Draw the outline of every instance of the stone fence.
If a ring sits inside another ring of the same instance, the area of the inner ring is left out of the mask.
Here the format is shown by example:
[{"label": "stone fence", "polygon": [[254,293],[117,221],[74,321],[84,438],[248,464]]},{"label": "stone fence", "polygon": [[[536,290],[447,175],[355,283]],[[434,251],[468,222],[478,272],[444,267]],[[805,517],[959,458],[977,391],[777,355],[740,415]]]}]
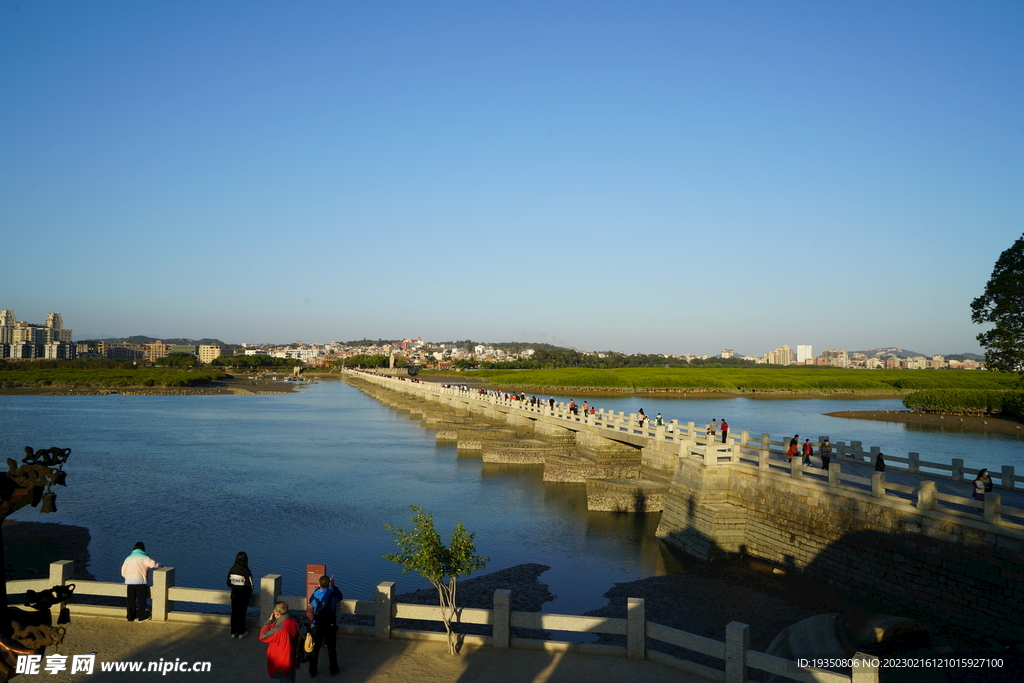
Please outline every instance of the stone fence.
[{"label": "stone fence", "polygon": [[[646,621],[644,599],[627,598],[627,619],[510,611],[511,590],[495,590],[492,609],[459,608],[456,623],[491,626],[491,636],[460,635],[463,645],[501,649],[515,648],[646,659],[719,683],[747,683],[754,669],[805,683],[878,683],[878,658],[858,651],[853,657],[852,677],[829,670],[799,666],[796,662],[750,649],[750,626],[734,622],[727,625],[724,642]],[[383,582],[377,585],[374,601],[344,600],[338,605],[338,613],[373,618],[373,626],[339,625],[339,633],[380,639],[447,640],[446,633],[395,628],[396,618],[441,622],[441,609],[437,606],[395,602],[395,583]],[[229,615],[176,609],[175,601],[226,607],[230,605],[230,591],[175,586],[175,568],[163,567],[153,570],[152,620],[159,621],[229,625]],[[15,596],[30,590],[43,591],[55,585],[75,584],[75,596],[127,597],[125,584],[71,579],[72,560],[51,563],[49,578],[7,581],[8,595]],[[260,579],[260,592],[253,596],[249,605],[260,609],[260,625],[266,622],[278,600],[287,602],[293,612],[306,610],[306,597],[281,595],[282,576],[270,573]],[[514,628],[625,636],[626,646],[511,637]],[[658,641],[722,661],[720,669],[647,648],[648,640]],[[125,619],[125,607],[69,603],[71,615]],[[52,609],[56,620],[59,604]]]}]

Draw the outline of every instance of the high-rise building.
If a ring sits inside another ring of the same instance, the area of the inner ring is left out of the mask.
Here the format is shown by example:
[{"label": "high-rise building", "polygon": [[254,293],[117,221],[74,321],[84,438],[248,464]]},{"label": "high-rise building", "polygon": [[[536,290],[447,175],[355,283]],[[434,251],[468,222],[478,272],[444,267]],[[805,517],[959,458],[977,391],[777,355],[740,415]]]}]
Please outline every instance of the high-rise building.
[{"label": "high-rise building", "polygon": [[797,363],[804,363],[813,357],[812,346],[810,345],[798,345],[796,351],[797,359]]},{"label": "high-rise building", "polygon": [[793,354],[792,350],[787,344],[765,355],[765,362],[769,364],[788,365],[793,362]]}]

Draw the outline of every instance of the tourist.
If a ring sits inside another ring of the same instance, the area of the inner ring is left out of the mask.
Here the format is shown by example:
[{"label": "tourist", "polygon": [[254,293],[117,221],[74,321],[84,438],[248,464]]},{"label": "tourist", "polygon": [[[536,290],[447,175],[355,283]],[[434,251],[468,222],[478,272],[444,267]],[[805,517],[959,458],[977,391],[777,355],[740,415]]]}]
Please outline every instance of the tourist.
[{"label": "tourist", "polygon": [[336,646],[337,625],[336,614],[337,606],[343,598],[342,592],[335,586],[333,578],[321,576],[319,580],[319,587],[310,598],[309,603],[313,610],[312,630],[314,641],[314,647],[310,656],[309,673],[311,678],[317,675],[319,653],[322,646],[326,647],[328,655],[330,675],[334,676],[339,673]]},{"label": "tourist", "polygon": [[642,429],[647,419],[648,418],[641,407],[638,411],[638,420],[640,428]]},{"label": "tourist", "polygon": [[982,468],[973,483],[974,487],[973,497],[977,500],[984,502],[985,498],[985,493],[993,491],[993,486],[988,469]]},{"label": "tourist", "polygon": [[663,426],[663,420],[661,412],[657,413],[656,418],[655,417],[656,423],[655,421],[656,426]]},{"label": "tourist", "polygon": [[582,409],[584,416],[588,415],[588,401],[585,400],[582,406]]},{"label": "tourist", "polygon": [[713,419],[707,426],[706,431],[706,439],[707,443],[711,443],[715,440],[717,431],[717,420]]},{"label": "tourist", "polygon": [[880,451],[876,457],[875,464],[874,468],[876,472],[885,472],[885,463],[883,458],[884,454]]},{"label": "tourist", "polygon": [[246,638],[249,633],[246,627],[247,610],[254,588],[253,577],[248,565],[248,560],[246,552],[238,552],[227,577],[227,584],[231,591],[231,638]]},{"label": "tourist", "polygon": [[728,434],[729,426],[725,418],[723,418],[720,426],[722,434],[722,444],[726,443],[727,438]]},{"label": "tourist", "polygon": [[789,462],[792,462],[793,457],[795,457],[798,453],[798,445],[795,438],[791,439],[789,447],[785,454]]},{"label": "tourist", "polygon": [[569,406],[568,405],[569,413],[575,415],[577,414],[577,407],[573,399],[570,399]]},{"label": "tourist", "polygon": [[296,658],[298,647],[298,623],[289,613],[289,605],[285,602],[277,602],[272,614],[262,629],[259,636],[260,640],[268,644],[267,655],[267,670],[270,677],[286,683],[295,683]]},{"label": "tourist", "polygon": [[554,410],[555,405],[555,401],[553,397],[549,397],[549,406],[551,410]]},{"label": "tourist", "polygon": [[148,569],[162,567],[146,553],[144,543],[140,541],[135,544],[132,551],[122,564],[121,573],[124,578],[127,589],[127,621],[131,622],[137,618],[141,622],[150,621],[150,616],[143,615],[147,606],[148,590]]},{"label": "tourist", "polygon": [[802,464],[805,466],[811,466],[811,456],[813,453],[813,447],[810,442],[808,437],[805,441],[803,448],[803,460]]},{"label": "tourist", "polygon": [[821,457],[822,463],[821,469],[829,470],[830,457],[832,452],[830,441],[827,437],[822,443],[819,449],[819,453]]}]

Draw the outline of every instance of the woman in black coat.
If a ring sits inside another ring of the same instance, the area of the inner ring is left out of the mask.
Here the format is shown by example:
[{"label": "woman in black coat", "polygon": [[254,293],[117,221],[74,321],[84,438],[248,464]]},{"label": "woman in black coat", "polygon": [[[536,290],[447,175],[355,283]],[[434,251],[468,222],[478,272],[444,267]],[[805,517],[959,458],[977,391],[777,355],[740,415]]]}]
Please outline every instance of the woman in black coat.
[{"label": "woman in black coat", "polygon": [[227,584],[231,591],[231,638],[240,638],[247,637],[246,620],[247,608],[254,589],[252,574],[248,566],[248,560],[246,552],[238,552],[234,563],[228,573]]}]

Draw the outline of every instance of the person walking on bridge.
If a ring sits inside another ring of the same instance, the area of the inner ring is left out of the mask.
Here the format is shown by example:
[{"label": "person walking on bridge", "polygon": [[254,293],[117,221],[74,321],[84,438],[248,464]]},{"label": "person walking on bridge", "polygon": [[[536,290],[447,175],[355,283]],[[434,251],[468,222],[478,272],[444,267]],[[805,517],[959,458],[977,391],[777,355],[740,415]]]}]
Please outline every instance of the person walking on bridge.
[{"label": "person walking on bridge", "polygon": [[805,466],[811,466],[811,456],[813,453],[813,447],[808,437],[805,441],[803,448],[803,460],[802,464]]},{"label": "person walking on bridge", "polygon": [[722,434],[722,444],[726,443],[728,435],[729,426],[725,418],[723,418],[720,426]]},{"label": "person walking on bridge", "polygon": [[790,441],[789,447],[786,453],[787,460],[791,462],[793,458],[798,454],[798,439],[799,435],[795,435]]},{"label": "person walking on bridge", "polygon": [[826,438],[822,443],[819,449],[819,453],[822,461],[821,469],[828,470],[832,451],[832,447],[828,438]]},{"label": "person walking on bridge", "polygon": [[714,419],[708,424],[706,434],[707,438],[706,440],[709,444],[715,440],[718,426],[717,424],[717,420]]}]

